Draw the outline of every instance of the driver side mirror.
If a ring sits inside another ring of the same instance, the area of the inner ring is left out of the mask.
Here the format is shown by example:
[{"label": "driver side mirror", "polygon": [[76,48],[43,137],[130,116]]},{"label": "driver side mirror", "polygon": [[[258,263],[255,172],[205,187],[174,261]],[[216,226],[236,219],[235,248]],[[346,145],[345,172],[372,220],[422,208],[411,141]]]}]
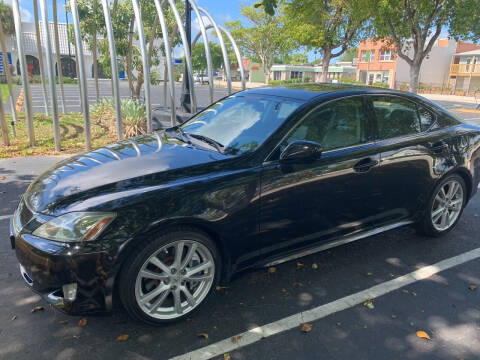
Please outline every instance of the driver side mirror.
[{"label": "driver side mirror", "polygon": [[285,149],[280,156],[280,163],[283,164],[306,163],[311,162],[315,160],[320,157],[322,150],[321,145],[315,142],[311,141],[301,140],[297,140],[288,145]]}]

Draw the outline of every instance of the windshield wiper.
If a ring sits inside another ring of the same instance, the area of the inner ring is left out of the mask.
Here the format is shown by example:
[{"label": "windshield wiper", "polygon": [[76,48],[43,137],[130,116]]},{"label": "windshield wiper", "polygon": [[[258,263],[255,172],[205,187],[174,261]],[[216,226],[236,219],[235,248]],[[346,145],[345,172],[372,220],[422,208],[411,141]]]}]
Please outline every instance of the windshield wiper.
[{"label": "windshield wiper", "polygon": [[215,140],[212,139],[203,135],[198,134],[186,133],[184,132],[183,134],[187,135],[194,138],[202,141],[214,147],[219,152],[223,154],[224,152],[224,145],[223,145]]},{"label": "windshield wiper", "polygon": [[178,139],[188,144],[191,144],[191,142],[188,138],[183,130],[179,127],[173,127],[171,128],[165,129],[165,132],[170,135],[172,135],[173,132],[173,136]]}]

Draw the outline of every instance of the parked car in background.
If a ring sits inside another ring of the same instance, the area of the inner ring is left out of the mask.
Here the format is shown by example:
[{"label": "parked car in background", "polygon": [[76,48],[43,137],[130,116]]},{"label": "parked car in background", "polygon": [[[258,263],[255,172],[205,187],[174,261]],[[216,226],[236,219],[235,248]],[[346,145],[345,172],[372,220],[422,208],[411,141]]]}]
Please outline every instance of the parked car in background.
[{"label": "parked car in background", "polygon": [[116,301],[120,301],[133,318],[152,324],[178,320],[191,315],[219,283],[227,283],[234,273],[254,267],[273,265],[409,224],[429,236],[440,236],[452,230],[457,224],[463,210],[477,190],[480,179],[480,128],[463,123],[441,107],[419,96],[392,90],[328,84],[311,84],[284,88],[262,88],[240,92],[222,99],[194,116],[182,125],[151,134],[121,141],[62,161],[34,181],[23,196],[10,224],[12,246],[16,252],[24,281],[49,302],[70,314],[110,311]]},{"label": "parked car in background", "polygon": [[209,79],[207,74],[203,73],[196,73],[193,75],[194,81],[195,82],[197,82],[201,84],[209,84]]}]

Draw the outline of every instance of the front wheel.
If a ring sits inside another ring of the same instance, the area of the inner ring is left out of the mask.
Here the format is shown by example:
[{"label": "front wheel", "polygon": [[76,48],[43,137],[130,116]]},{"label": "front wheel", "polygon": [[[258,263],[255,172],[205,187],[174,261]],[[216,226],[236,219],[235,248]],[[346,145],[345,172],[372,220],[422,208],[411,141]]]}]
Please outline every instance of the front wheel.
[{"label": "front wheel", "polygon": [[453,174],[442,180],[436,187],[427,205],[424,218],[420,226],[421,232],[431,236],[439,236],[444,234],[453,229],[457,223],[461,215],[467,199],[467,191],[465,181],[459,175]]},{"label": "front wheel", "polygon": [[196,231],[180,230],[165,234],[150,243],[144,243],[127,261],[120,277],[119,289],[121,300],[129,314],[134,318],[150,324],[156,324],[180,320],[197,308],[203,302],[218,280],[220,267],[220,259],[214,243],[205,234]]}]

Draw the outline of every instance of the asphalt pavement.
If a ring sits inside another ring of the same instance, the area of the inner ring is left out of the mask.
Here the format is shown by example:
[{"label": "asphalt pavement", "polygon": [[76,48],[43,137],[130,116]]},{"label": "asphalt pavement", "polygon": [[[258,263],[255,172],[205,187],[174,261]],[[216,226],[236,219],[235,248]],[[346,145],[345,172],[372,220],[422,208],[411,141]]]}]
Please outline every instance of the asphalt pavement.
[{"label": "asphalt pavement", "polygon": [[[480,257],[466,260],[462,254],[480,252],[480,195],[475,196],[467,207],[456,229],[438,240],[420,236],[410,227],[404,227],[277,266],[275,272],[259,269],[237,275],[227,288],[218,290],[194,315],[184,321],[159,327],[152,327],[132,321],[120,307],[112,316],[88,316],[86,326],[79,326],[80,317],[68,317],[49,306],[25,285],[20,275],[14,252],[10,248],[7,216],[13,213],[19,198],[33,178],[62,158],[45,156],[0,160],[0,234],[4,234],[0,248],[0,359],[167,359],[173,357],[200,359],[206,352],[201,349],[214,349],[210,356],[219,359],[462,359],[480,359]],[[418,271],[433,271],[432,275],[419,279],[374,298],[370,302],[344,301],[346,296],[356,296],[373,287],[385,289],[400,278]],[[307,321],[311,327],[292,326],[288,319],[298,317],[325,305],[330,310]],[[243,346],[251,335],[267,329],[258,339]],[[478,114],[459,112],[460,117],[469,117],[476,124]],[[432,340],[418,337],[416,331],[424,331]],[[129,335],[126,341],[116,341],[120,335]],[[444,263],[452,265],[447,269],[441,270]],[[31,312],[39,305],[43,310]]]}]

